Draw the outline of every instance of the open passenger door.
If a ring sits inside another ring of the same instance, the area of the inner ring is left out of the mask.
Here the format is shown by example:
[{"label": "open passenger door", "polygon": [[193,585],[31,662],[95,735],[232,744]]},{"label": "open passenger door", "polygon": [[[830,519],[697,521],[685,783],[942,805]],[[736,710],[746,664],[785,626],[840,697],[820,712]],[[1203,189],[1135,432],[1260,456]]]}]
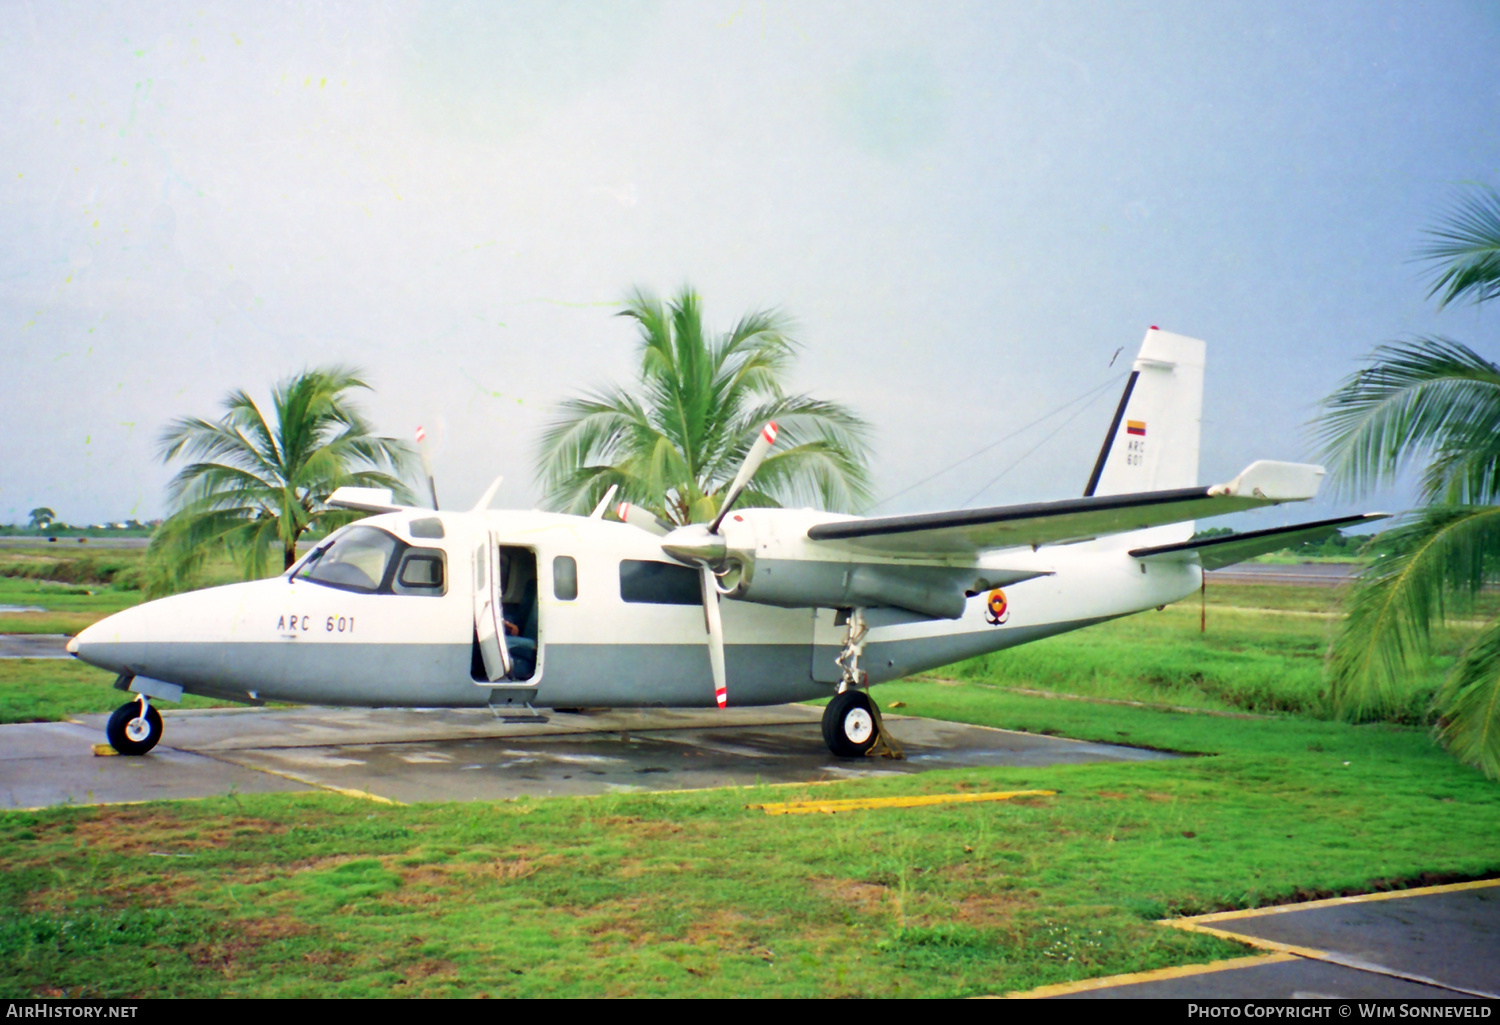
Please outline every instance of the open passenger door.
[{"label": "open passenger door", "polygon": [[501,602],[503,583],[501,577],[499,544],[492,531],[485,531],[482,540],[473,553],[474,567],[474,590],[473,597],[475,632],[484,666],[485,680],[474,680],[483,687],[507,679],[511,673],[512,663],[505,643]]}]

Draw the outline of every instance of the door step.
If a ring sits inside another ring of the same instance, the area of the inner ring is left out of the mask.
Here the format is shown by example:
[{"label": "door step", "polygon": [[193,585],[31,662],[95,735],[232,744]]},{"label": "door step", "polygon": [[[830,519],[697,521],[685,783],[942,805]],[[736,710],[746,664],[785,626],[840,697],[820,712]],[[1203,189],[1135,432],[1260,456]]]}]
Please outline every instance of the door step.
[{"label": "door step", "polygon": [[497,688],[492,690],[488,706],[495,718],[508,724],[517,723],[541,724],[549,721],[549,717],[538,713],[529,702],[536,696],[536,688],[528,688],[520,692],[513,691],[509,693]]}]

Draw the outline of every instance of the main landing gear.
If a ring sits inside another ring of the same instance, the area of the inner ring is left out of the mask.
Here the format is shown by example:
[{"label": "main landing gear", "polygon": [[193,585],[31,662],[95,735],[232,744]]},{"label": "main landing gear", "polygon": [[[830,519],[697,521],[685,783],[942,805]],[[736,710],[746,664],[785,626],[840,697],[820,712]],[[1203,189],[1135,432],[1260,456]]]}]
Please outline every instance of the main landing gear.
[{"label": "main landing gear", "polygon": [[112,747],[121,755],[144,755],[155,747],[163,734],[163,723],[159,712],[151,706],[145,694],[140,694],[138,700],[123,705],[112,714],[106,726],[106,737]]},{"label": "main landing gear", "polygon": [[822,723],[823,737],[831,752],[840,757],[851,758],[877,754],[896,759],[904,759],[904,751],[885,728],[878,708],[866,692],[858,688],[868,680],[858,665],[868,627],[861,608],[849,612],[848,631],[843,649],[836,661],[843,671],[837,693],[825,708]]}]

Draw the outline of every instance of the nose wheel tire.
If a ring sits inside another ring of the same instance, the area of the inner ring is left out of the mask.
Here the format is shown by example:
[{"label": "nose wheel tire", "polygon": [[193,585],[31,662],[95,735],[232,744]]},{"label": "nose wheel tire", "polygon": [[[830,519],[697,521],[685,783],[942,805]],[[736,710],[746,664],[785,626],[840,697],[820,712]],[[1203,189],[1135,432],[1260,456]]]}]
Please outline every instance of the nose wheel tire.
[{"label": "nose wheel tire", "polygon": [[163,734],[163,724],[159,712],[153,707],[148,707],[142,716],[140,702],[130,702],[117,709],[111,716],[106,726],[106,737],[112,747],[122,755],[144,755],[155,747]]},{"label": "nose wheel tire", "polygon": [[874,707],[868,695],[862,691],[852,689],[836,695],[825,708],[822,723],[823,736],[831,752],[840,757],[863,757],[874,745],[878,738]]}]

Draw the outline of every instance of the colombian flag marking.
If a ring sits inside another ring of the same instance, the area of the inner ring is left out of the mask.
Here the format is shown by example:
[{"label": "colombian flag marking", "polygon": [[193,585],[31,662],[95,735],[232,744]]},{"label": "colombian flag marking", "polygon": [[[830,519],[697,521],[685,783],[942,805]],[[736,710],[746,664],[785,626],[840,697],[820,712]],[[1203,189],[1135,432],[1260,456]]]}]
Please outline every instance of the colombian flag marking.
[{"label": "colombian flag marking", "polygon": [[1138,436],[1144,437],[1146,433],[1146,425],[1144,421],[1128,420],[1126,424],[1128,434]]}]

